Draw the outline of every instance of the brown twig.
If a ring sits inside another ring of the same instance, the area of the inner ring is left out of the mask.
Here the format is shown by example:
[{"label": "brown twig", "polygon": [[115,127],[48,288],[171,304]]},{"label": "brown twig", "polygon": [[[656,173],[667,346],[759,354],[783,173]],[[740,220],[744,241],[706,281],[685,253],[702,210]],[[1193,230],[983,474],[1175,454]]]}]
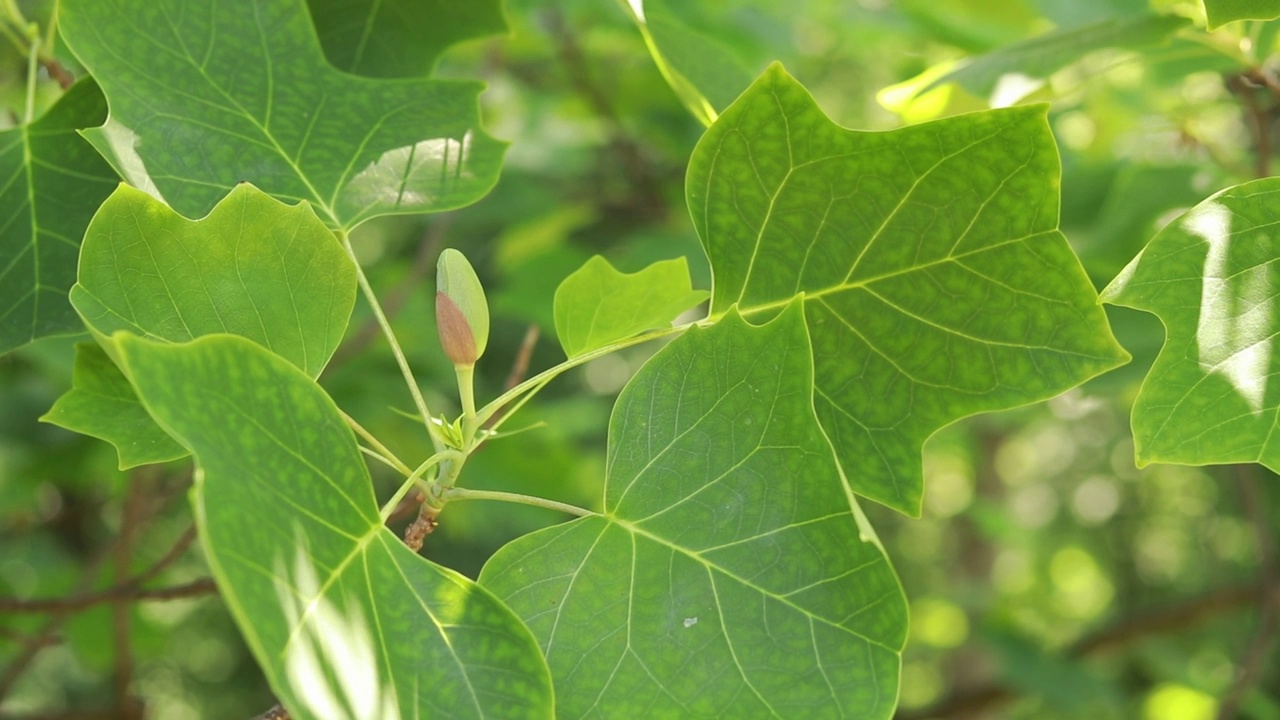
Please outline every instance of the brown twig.
[{"label": "brown twig", "polygon": [[1272,150],[1270,126],[1271,110],[1262,106],[1258,99],[1256,91],[1260,88],[1268,88],[1274,95],[1274,89],[1268,87],[1266,75],[1259,70],[1232,75],[1227,80],[1227,85],[1244,103],[1254,140],[1254,152],[1255,158],[1254,173],[1257,178],[1269,177]]},{"label": "brown twig", "polygon": [[1274,644],[1278,628],[1277,603],[1269,600],[1276,598],[1278,592],[1275,545],[1276,539],[1266,516],[1264,495],[1259,478],[1260,470],[1256,465],[1236,465],[1234,469],[1243,511],[1254,528],[1259,564],[1260,581],[1257,595],[1259,604],[1256,627],[1243,653],[1234,682],[1224,695],[1219,705],[1218,720],[1233,720],[1250,691],[1257,683]]},{"label": "brown twig", "polygon": [[76,81],[74,76],[56,59],[50,58],[41,61],[41,64],[45,69],[51,79],[55,80],[63,91],[68,90]]},{"label": "brown twig", "polygon": [[252,720],[290,720],[290,714],[282,705],[277,704],[265,712],[253,718]]},{"label": "brown twig", "polygon": [[[1065,657],[1075,659],[1094,656],[1129,645],[1145,638],[1161,634],[1182,632],[1194,625],[1226,612],[1258,602],[1262,582],[1245,585],[1225,587],[1210,593],[1164,609],[1139,613],[1085,636],[1064,652]],[[896,720],[919,720],[961,717],[996,707],[1016,697],[1018,692],[1003,683],[991,683],[983,686],[956,691],[928,707],[918,710],[899,711],[895,716]],[[1280,596],[1271,594],[1269,604],[1280,602]]]},{"label": "brown twig", "polygon": [[[452,226],[454,217],[451,213],[436,216],[423,234],[408,272],[392,289],[383,296],[382,305],[388,319],[393,318],[402,311],[415,290],[431,272],[448,230]],[[371,317],[346,341],[338,348],[327,367],[334,367],[342,364],[361,354],[379,335],[381,330],[376,318]]]},{"label": "brown twig", "polygon": [[530,324],[527,329],[510,371],[504,383],[504,391],[510,390],[519,384],[527,374],[532,354],[540,335],[540,328],[535,324]]}]

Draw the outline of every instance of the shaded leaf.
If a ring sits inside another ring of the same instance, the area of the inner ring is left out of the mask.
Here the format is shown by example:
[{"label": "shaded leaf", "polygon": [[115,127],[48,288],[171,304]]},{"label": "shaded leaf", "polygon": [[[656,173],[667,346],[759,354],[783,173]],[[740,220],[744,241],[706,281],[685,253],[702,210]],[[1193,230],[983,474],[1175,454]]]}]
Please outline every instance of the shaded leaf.
[{"label": "shaded leaf", "polygon": [[1004,107],[1015,103],[1044,86],[1052,74],[1078,61],[1090,53],[1106,48],[1139,49],[1163,44],[1177,31],[1190,25],[1190,21],[1180,16],[1147,13],[1138,15],[1106,18],[1083,26],[1057,29],[1044,34],[1004,46],[973,58],[921,87],[917,94],[922,94],[942,85],[955,82],[974,95],[986,99],[992,107]]},{"label": "shaded leaf", "polygon": [[667,327],[677,316],[706,299],[709,293],[692,290],[686,259],[682,258],[657,262],[636,273],[620,273],[603,257],[596,255],[561,283],[555,294],[555,322],[557,334],[568,357],[574,357],[610,344],[647,330]]},{"label": "shaded leaf", "polygon": [[132,184],[160,197],[186,217],[203,217],[232,186],[247,180],[284,201],[309,200],[329,224],[349,229],[373,216],[437,211],[466,205],[484,195],[495,184],[505,146],[480,130],[476,101],[480,83],[436,80],[373,80],[345,74],[327,64],[303,0],[248,0],[229,13],[217,0],[66,0],[60,9],[60,29],[77,56],[100,82],[110,104],[110,120],[86,135]]},{"label": "shaded leaf", "polygon": [[95,83],[85,80],[72,87],[44,116],[29,125],[0,132],[0,175],[5,179],[0,189],[0,217],[4,217],[0,234],[0,353],[42,337],[79,331],[82,325],[66,297],[75,277],[76,260],[81,239],[93,213],[117,184],[116,175],[87,142],[76,134],[76,130],[101,123],[106,114],[106,103]]},{"label": "shaded leaf", "polygon": [[461,3],[444,0],[308,0],[309,10],[321,44],[329,61],[337,68],[360,75],[378,77],[412,77],[429,75],[442,53],[452,45],[467,40],[504,32],[506,28],[500,0],[471,0]]},{"label": "shaded leaf", "polygon": [[180,345],[154,343],[120,332],[114,341],[148,411],[195,455],[199,469],[192,497],[204,550],[227,605],[277,695],[295,718],[549,718],[553,716],[550,677],[534,640],[519,620],[488,592],[457,573],[420,558],[382,525],[368,472],[352,434],[330,398],[302,371],[244,338],[218,334]]},{"label": "shaded leaf", "polygon": [[895,705],[899,664],[906,628],[905,598],[879,543],[861,538],[852,498],[846,494],[812,407],[812,361],[800,302],[766,325],[752,327],[733,312],[710,329],[693,328],[657,353],[622,391],[611,420],[603,513],[521,537],[498,552],[483,569],[480,580],[525,619],[543,647],[553,673],[560,717],[814,717],[887,718]]},{"label": "shaded leaf", "polygon": [[1280,17],[1280,0],[1204,0],[1208,29],[1213,30],[1227,23],[1239,20],[1269,20]]},{"label": "shaded leaf", "polygon": [[96,343],[77,343],[72,389],[60,397],[40,420],[83,434],[103,439],[117,448],[120,469],[178,459],[187,455],[187,451],[157,425],[137,398],[132,386],[102,348]]},{"label": "shaded leaf", "polygon": [[105,202],[87,230],[80,260],[79,278],[70,295],[74,305],[92,330],[104,338],[120,330],[171,342],[183,342],[211,333],[232,333],[248,337],[314,376],[319,374],[342,339],[353,307],[356,289],[355,268],[337,240],[305,203],[290,208],[246,184],[238,186],[204,219],[190,222],[141,191],[123,185]]},{"label": "shaded leaf", "polygon": [[736,303],[744,316],[775,312],[803,292],[816,365],[815,401],[819,418],[854,491],[905,512],[918,515],[922,493],[920,447],[930,433],[963,416],[1043,400],[1124,362],[1128,357],[1113,338],[1089,281],[1057,227],[1060,163],[1042,106],[977,113],[884,133],[855,132],[831,124],[800,85],[776,64],[722,116],[696,147],[687,178],[688,204],[714,270],[712,317],[722,315]]},{"label": "shaded leaf", "polygon": [[1155,313],[1166,327],[1166,340],[1135,401],[1131,414],[1137,463],[1170,462],[1198,465],[1214,463],[1257,462],[1280,470],[1280,451],[1274,436],[1280,417],[1280,389],[1269,382],[1280,370],[1280,361],[1273,352],[1280,314],[1274,287],[1278,277],[1274,262],[1280,251],[1275,225],[1280,209],[1280,179],[1270,178],[1243,184],[1215,194],[1167,225],[1102,293],[1102,301]]}]

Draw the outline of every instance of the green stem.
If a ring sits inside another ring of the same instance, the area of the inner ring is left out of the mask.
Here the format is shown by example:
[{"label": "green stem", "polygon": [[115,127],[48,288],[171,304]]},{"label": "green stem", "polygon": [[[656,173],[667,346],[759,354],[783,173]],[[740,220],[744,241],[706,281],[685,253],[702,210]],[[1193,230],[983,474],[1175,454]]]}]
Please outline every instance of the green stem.
[{"label": "green stem", "polygon": [[23,124],[28,125],[33,121],[35,112],[35,92],[38,79],[39,57],[40,40],[38,35],[31,38],[30,48],[28,58],[28,70],[26,94],[26,103]]},{"label": "green stem", "polygon": [[358,450],[365,455],[374,459],[400,472],[402,472],[399,466],[391,459],[371,449],[360,445],[362,446],[358,446]]},{"label": "green stem", "polygon": [[[406,479],[382,508],[380,514],[381,519],[385,523],[388,518],[411,488],[420,481],[423,475],[429,470],[444,461],[451,459],[457,461],[464,460],[465,456],[455,450],[445,450],[431,456],[417,467]],[[460,462],[453,463],[460,466]]]},{"label": "green stem", "polygon": [[539,390],[550,381],[566,371],[590,361],[628,347],[661,338],[682,333],[697,322],[645,333],[569,359],[538,374],[525,380],[504,393],[480,409],[477,414],[477,420],[482,425],[501,409],[530,390]]},{"label": "green stem", "polygon": [[507,492],[476,490],[461,488],[451,488],[444,492],[443,497],[446,501],[475,499],[476,500],[492,500],[523,504],[554,510],[581,517],[600,515],[584,508],[543,498]]},{"label": "green stem", "polygon": [[401,347],[379,302],[359,262],[347,232],[338,230],[339,236],[356,270],[358,283],[382,331],[388,342],[418,411],[437,451],[442,451],[444,446],[441,440],[432,429],[431,414]]},{"label": "green stem", "polygon": [[455,365],[456,377],[463,414],[462,431],[464,447],[468,448],[472,446],[476,428],[476,411],[474,395],[474,365]]},{"label": "green stem", "polygon": [[373,435],[344,411],[339,410],[345,422],[378,453],[402,474],[407,476],[412,473],[411,469]]}]

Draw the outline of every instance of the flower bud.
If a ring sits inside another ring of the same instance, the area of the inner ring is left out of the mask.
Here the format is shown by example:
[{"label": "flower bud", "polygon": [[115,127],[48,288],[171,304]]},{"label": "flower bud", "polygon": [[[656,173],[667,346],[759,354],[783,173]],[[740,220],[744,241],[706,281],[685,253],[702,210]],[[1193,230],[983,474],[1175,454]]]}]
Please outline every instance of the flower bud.
[{"label": "flower bud", "polygon": [[484,291],[474,270],[463,254],[453,249],[445,249],[439,257],[437,271],[436,317],[440,339],[445,353],[456,366],[471,366],[482,355],[487,344],[489,329],[489,315]]}]

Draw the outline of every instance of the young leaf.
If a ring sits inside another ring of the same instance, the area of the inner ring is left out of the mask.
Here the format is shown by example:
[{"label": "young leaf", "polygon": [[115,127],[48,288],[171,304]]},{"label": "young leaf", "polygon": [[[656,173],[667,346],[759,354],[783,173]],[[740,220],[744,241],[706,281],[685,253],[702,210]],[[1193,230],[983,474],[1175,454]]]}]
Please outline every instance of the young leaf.
[{"label": "young leaf", "polygon": [[496,180],[505,146],[480,130],[477,106],[478,83],[421,79],[388,80],[360,78],[337,70],[326,62],[303,0],[244,0],[230,13],[216,0],[67,0],[60,5],[60,30],[78,57],[101,84],[110,104],[110,120],[86,135],[134,186],[148,190],[188,217],[203,217],[232,186],[245,180],[286,201],[309,200],[328,223],[348,230],[368,218],[389,214],[432,212],[466,205],[487,193]]},{"label": "young leaf", "polygon": [[748,317],[776,312],[802,293],[814,351],[815,401],[820,421],[855,492],[911,514],[919,513],[922,491],[920,448],[929,434],[960,417],[1046,399],[1128,360],[1112,336],[1092,287],[1057,226],[1059,160],[1043,106],[981,112],[885,133],[855,132],[835,125],[823,115],[805,89],[775,64],[721,117],[695,148],[687,177],[688,205],[714,271],[713,318],[735,305]]},{"label": "young leaf", "polygon": [[106,103],[95,83],[85,80],[72,87],[43,117],[28,125],[0,132],[0,176],[6,179],[0,191],[0,214],[6,219],[0,237],[0,353],[48,335],[64,334],[80,330],[82,325],[67,299],[67,292],[74,280],[78,247],[93,212],[117,184],[116,174],[75,131],[100,123],[106,115]]},{"label": "young leaf", "polygon": [[120,332],[114,339],[148,412],[195,454],[198,470],[192,497],[203,547],[223,597],[278,697],[294,718],[552,718],[551,678],[534,639],[516,616],[485,590],[459,574],[416,555],[382,525],[367,469],[352,435],[332,401],[314,381],[289,363],[238,336],[213,335],[182,345],[155,343]]},{"label": "young leaf", "polygon": [[471,0],[461,3],[444,0],[308,0],[311,17],[328,60],[337,68],[360,75],[376,77],[413,77],[429,75],[442,53],[452,45],[467,40],[504,32],[506,27],[499,0]]},{"label": "young leaf", "polygon": [[1280,17],[1280,0],[1204,0],[1208,29],[1213,30],[1227,23],[1239,20],[1269,20]]},{"label": "young leaf", "polygon": [[706,299],[709,293],[692,290],[686,259],[682,258],[657,262],[636,273],[620,273],[603,257],[596,255],[564,280],[556,290],[554,307],[556,331],[567,356],[571,358],[647,330],[668,326],[677,316]]},{"label": "young leaf", "polygon": [[102,348],[97,343],[79,343],[76,347],[72,389],[58,399],[53,406],[40,420],[107,441],[117,448],[120,469],[177,459],[187,455],[187,451],[159,427],[155,423],[137,398],[132,386]]},{"label": "young leaf", "polygon": [[527,535],[502,548],[485,566],[480,580],[529,623],[552,668],[560,717],[801,717],[888,718],[893,710],[907,621],[904,595],[878,542],[861,539],[853,498],[846,493],[813,409],[812,363],[801,303],[794,302],[770,323],[754,327],[732,312],[710,329],[693,328],[657,353],[623,390],[610,421],[604,513]]},{"label": "young leaf", "polygon": [[1280,179],[1268,178],[1230,188],[1212,196],[1166,226],[1102,293],[1102,301],[1155,313],[1166,327],[1166,340],[1136,399],[1131,413],[1137,463],[1170,462],[1197,465],[1216,463],[1257,462],[1280,471],[1280,448],[1274,436],[1280,417],[1280,389],[1269,382],[1280,370],[1280,358],[1274,357],[1274,338],[1280,330],[1280,305],[1275,296],[1275,260],[1280,250],[1274,227],[1280,211]]},{"label": "young leaf", "polygon": [[122,186],[105,202],[86,232],[80,260],[79,278],[70,295],[73,303],[91,329],[105,338],[119,329],[170,342],[184,342],[206,334],[226,332],[243,335],[277,353],[314,377],[320,373],[341,340],[353,308],[356,290],[355,269],[336,239],[306,204],[288,207],[244,183],[233,190],[204,220],[188,221],[138,189]]}]

